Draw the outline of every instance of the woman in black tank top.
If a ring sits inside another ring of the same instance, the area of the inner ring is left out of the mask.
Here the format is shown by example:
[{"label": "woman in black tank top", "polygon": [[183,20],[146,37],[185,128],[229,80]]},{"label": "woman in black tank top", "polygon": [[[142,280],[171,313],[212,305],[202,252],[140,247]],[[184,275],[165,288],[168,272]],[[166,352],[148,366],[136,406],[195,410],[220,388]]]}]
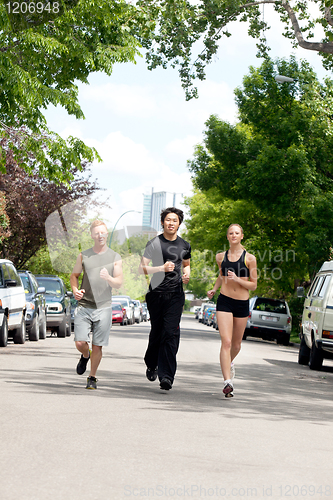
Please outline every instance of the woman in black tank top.
[{"label": "woman in black tank top", "polygon": [[220,363],[224,381],[223,393],[227,397],[233,396],[233,381],[235,373],[233,361],[241,349],[241,344],[249,313],[249,290],[255,291],[257,284],[256,258],[247,252],[241,244],[244,235],[241,227],[237,224],[233,224],[228,227],[227,236],[230,247],[228,251],[217,254],[216,258],[219,268],[219,275],[213,288],[206,293],[210,300],[221,286],[221,292],[217,301],[217,321],[221,338]]}]

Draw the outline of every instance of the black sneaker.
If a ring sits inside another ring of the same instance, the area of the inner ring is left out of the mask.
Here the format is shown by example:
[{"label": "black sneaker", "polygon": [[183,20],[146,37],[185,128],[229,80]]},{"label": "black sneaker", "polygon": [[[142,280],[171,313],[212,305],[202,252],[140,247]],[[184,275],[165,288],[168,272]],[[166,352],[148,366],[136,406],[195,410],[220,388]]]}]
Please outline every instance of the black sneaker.
[{"label": "black sneaker", "polygon": [[149,381],[155,381],[157,377],[158,372],[158,368],[156,367],[155,369],[147,368],[146,372],[146,376]]},{"label": "black sneaker", "polygon": [[81,357],[77,365],[76,370],[77,374],[81,375],[85,373],[88,361],[89,361],[90,357],[90,350],[89,353],[89,357],[87,358],[85,358],[81,353]]},{"label": "black sneaker", "polygon": [[172,382],[167,378],[165,377],[161,379],[160,384],[160,388],[164,390],[170,390],[172,387]]},{"label": "black sneaker", "polygon": [[91,376],[87,377],[87,382],[86,389],[97,389],[97,378],[93,377],[94,376]]}]

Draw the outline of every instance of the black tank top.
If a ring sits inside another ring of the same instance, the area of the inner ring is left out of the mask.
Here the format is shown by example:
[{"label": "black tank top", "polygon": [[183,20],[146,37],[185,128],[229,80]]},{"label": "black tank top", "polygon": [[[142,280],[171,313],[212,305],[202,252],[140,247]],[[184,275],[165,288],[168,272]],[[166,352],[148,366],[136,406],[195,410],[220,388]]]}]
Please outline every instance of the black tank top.
[{"label": "black tank top", "polygon": [[245,249],[239,259],[235,262],[230,262],[228,259],[228,251],[225,252],[224,258],[221,265],[221,271],[223,276],[227,276],[228,272],[228,270],[233,271],[236,275],[238,277],[249,277],[249,270],[245,263],[245,257],[246,251]]}]

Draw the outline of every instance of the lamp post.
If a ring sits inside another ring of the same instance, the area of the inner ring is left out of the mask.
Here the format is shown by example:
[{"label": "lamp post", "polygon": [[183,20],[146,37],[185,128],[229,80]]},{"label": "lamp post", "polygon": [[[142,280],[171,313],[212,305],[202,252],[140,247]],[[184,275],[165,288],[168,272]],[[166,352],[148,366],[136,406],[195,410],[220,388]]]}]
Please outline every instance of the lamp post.
[{"label": "lamp post", "polygon": [[276,74],[275,79],[278,83],[291,83],[298,80],[296,80],[296,79],[282,75],[277,75]]},{"label": "lamp post", "polygon": [[141,211],[131,210],[129,210],[127,211],[120,215],[120,216],[116,222],[113,228],[110,238],[109,244],[109,248],[111,248],[111,245],[113,234],[117,224],[122,217],[126,214],[131,212],[142,213]]}]

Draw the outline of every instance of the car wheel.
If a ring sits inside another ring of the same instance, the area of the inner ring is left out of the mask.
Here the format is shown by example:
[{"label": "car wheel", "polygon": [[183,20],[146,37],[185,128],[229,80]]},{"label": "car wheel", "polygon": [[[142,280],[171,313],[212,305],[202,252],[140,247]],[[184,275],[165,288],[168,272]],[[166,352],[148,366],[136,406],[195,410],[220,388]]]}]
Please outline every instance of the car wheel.
[{"label": "car wheel", "polygon": [[0,328],[0,347],[5,347],[7,346],[8,338],[8,323],[7,318],[4,314],[2,324]]},{"label": "car wheel", "polygon": [[321,370],[323,361],[323,352],[319,349],[317,347],[315,343],[315,339],[313,339],[310,354],[309,365],[310,369],[315,370]]},{"label": "car wheel", "polygon": [[283,346],[289,346],[290,338],[290,334],[286,334],[282,337],[281,342]]},{"label": "car wheel", "polygon": [[32,341],[38,341],[39,339],[39,333],[40,329],[39,318],[38,314],[36,314],[34,323],[33,323],[32,327],[29,332],[29,340]]},{"label": "car wheel", "polygon": [[21,344],[25,343],[26,337],[26,331],[24,314],[22,314],[22,316],[21,325],[17,328],[13,330],[13,340],[15,344]]},{"label": "car wheel", "polygon": [[300,365],[307,365],[309,364],[310,354],[310,349],[307,345],[303,336],[301,339],[300,345],[299,349],[298,362]]},{"label": "car wheel", "polygon": [[64,338],[66,337],[67,327],[67,318],[65,317],[61,324],[60,324],[58,328],[57,335],[60,338]]},{"label": "car wheel", "polygon": [[46,337],[47,327],[46,320],[46,316],[43,321],[40,323],[39,338],[40,339],[45,339]]}]

